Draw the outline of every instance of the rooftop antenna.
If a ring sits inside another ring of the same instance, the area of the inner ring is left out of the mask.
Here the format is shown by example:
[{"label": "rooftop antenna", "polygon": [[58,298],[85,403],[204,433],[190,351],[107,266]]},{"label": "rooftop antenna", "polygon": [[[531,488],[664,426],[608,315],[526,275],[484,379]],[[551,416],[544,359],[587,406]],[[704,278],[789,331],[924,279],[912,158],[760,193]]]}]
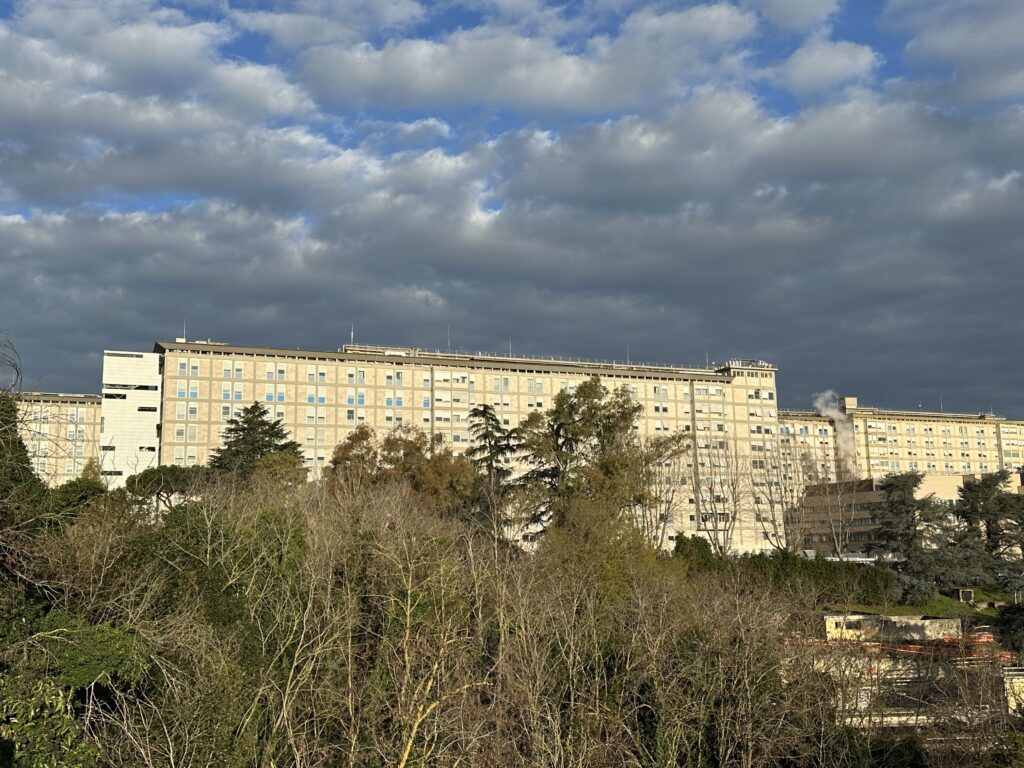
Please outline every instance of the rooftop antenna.
[{"label": "rooftop antenna", "polygon": [[354,322],[352,322],[350,328],[350,344],[354,344]]},{"label": "rooftop antenna", "polygon": [[447,350],[450,355],[451,352],[451,341],[450,324],[447,327]]},{"label": "rooftop antenna", "polygon": [[630,364],[630,347],[628,343],[626,345],[626,359],[627,365]]},{"label": "rooftop antenna", "polygon": [[940,412],[944,412],[943,403],[941,392],[939,394],[939,398],[940,404],[939,402],[940,408]]},{"label": "rooftop antenna", "polygon": [[709,354],[707,348],[706,348],[705,352],[706,362],[706,367],[710,369],[710,365]]},{"label": "rooftop antenna", "polygon": [[512,354],[512,340],[510,336],[509,341],[509,355],[511,358]]},{"label": "rooftop antenna", "polygon": [[183,318],[183,329],[182,338],[186,340],[187,342],[187,318]]}]

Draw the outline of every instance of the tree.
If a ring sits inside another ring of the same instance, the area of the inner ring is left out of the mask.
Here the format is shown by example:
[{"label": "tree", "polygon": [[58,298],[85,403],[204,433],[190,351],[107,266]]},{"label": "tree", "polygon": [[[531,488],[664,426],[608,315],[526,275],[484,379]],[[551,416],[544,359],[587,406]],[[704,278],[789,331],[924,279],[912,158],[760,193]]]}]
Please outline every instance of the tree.
[{"label": "tree", "polygon": [[139,473],[129,476],[125,482],[125,488],[132,495],[153,500],[160,506],[169,507],[177,496],[184,499],[190,498],[206,471],[204,467],[185,467],[177,465],[161,465],[148,468]]},{"label": "tree", "polygon": [[485,509],[485,522],[494,541],[502,540],[511,521],[506,513],[509,480],[512,475],[510,463],[517,451],[517,430],[504,428],[492,405],[484,402],[474,407],[469,414],[469,430],[476,443],[464,453],[484,479],[482,486]]},{"label": "tree", "polygon": [[420,429],[404,425],[394,428],[379,440],[371,428],[361,425],[335,448],[330,465],[330,477],[333,483],[343,485],[352,492],[369,486],[392,485],[406,485],[415,493],[418,503],[431,510],[464,519],[472,519],[477,498],[477,474],[467,457],[455,457],[440,433],[430,437]]},{"label": "tree", "polygon": [[[622,453],[636,446],[635,423],[643,407],[632,399],[628,390],[622,387],[610,395],[596,376],[579,385],[574,392],[562,391],[555,396],[553,406],[545,413],[533,413],[519,426],[520,449],[529,468],[520,483],[542,488],[545,492],[530,521],[543,529],[551,523],[560,524],[567,508],[566,501],[577,495],[593,491],[595,479],[611,480],[621,468]],[[605,487],[605,492],[614,490],[618,493],[625,489]]]},{"label": "tree", "polygon": [[214,452],[208,465],[214,470],[236,474],[242,477],[247,477],[252,474],[258,459],[269,454],[277,452],[290,453],[301,461],[302,457],[299,444],[290,440],[280,420],[271,420],[265,407],[260,402],[255,402],[243,410],[238,418],[229,420],[224,435],[224,445]]},{"label": "tree", "polygon": [[1024,519],[1024,496],[1006,491],[1009,472],[1005,470],[985,475],[977,479],[967,479],[959,490],[954,513],[968,525],[978,529],[983,539],[986,552],[993,558],[1010,554],[1019,556],[1022,551],[1018,548],[1021,541],[1016,535],[1020,521]]},{"label": "tree", "polygon": [[905,601],[912,603],[925,602],[935,594],[936,587],[945,588],[988,582],[988,560],[978,529],[960,521],[930,495],[918,499],[917,492],[923,478],[920,473],[912,472],[888,476],[879,486],[885,498],[877,507],[879,526],[867,548],[868,552],[878,554],[890,562],[903,581]]},{"label": "tree", "polygon": [[694,496],[697,507],[698,527],[708,539],[717,554],[724,556],[731,553],[734,546],[737,526],[744,513],[753,507],[753,481],[749,458],[742,454],[736,442],[726,439],[724,432],[713,436],[700,438],[695,444],[693,467]]}]

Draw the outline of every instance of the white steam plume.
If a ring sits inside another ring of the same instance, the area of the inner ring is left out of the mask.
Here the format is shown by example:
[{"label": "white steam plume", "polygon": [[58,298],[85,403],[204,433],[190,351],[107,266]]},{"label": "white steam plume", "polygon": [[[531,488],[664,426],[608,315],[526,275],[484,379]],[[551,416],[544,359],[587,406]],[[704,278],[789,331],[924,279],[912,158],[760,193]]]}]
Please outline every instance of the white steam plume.
[{"label": "white steam plume", "polygon": [[856,443],[853,425],[847,414],[840,409],[837,394],[834,390],[829,389],[814,396],[813,404],[816,411],[821,415],[829,419],[834,424],[838,457],[848,479],[854,479],[858,477],[856,451]]}]

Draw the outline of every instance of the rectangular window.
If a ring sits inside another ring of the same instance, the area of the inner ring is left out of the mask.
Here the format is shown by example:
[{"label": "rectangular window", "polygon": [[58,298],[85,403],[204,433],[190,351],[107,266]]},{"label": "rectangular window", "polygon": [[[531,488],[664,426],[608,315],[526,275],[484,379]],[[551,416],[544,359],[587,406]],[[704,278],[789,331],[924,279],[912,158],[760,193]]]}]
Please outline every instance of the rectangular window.
[{"label": "rectangular window", "polygon": [[285,367],[279,367],[277,370],[277,377],[278,381],[284,381],[286,377]]},{"label": "rectangular window", "polygon": [[355,411],[349,408],[346,412],[346,423],[353,424],[355,420]]},{"label": "rectangular window", "polygon": [[237,379],[243,379],[243,368],[240,364],[236,364],[234,370],[234,377]]},{"label": "rectangular window", "polygon": [[222,378],[226,379],[230,379],[232,374],[232,368],[230,363],[224,363],[222,370]]},{"label": "rectangular window", "polygon": [[280,386],[277,390],[277,402],[285,402],[285,388]]},{"label": "rectangular window", "polygon": [[423,400],[423,407],[425,408],[429,408],[430,406],[430,398],[428,397],[424,397]]},{"label": "rectangular window", "polygon": [[243,398],[243,385],[239,384],[234,385],[233,399],[236,401],[241,401]]},{"label": "rectangular window", "polygon": [[198,361],[190,361],[190,371],[189,375],[192,377],[197,377],[200,375],[199,370],[199,365]]},{"label": "rectangular window", "polygon": [[185,398],[186,394],[186,382],[183,380],[178,380],[176,383],[176,394],[178,398]]},{"label": "rectangular window", "polygon": [[189,381],[189,399],[198,399],[198,381]]},{"label": "rectangular window", "polygon": [[231,419],[231,406],[227,405],[223,405],[221,408],[221,419],[225,421]]},{"label": "rectangular window", "polygon": [[274,391],[272,387],[267,387],[265,394],[265,402],[274,402]]},{"label": "rectangular window", "polygon": [[186,361],[182,360],[178,362],[178,376],[187,376],[187,365]]},{"label": "rectangular window", "polygon": [[401,396],[396,396],[395,403],[396,407],[403,407],[403,397]]}]

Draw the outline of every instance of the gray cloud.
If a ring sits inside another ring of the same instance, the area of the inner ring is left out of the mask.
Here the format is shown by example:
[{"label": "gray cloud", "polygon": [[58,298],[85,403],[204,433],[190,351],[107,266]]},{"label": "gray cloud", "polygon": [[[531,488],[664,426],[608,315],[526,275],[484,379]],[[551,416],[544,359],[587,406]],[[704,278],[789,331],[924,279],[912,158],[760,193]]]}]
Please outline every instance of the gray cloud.
[{"label": "gray cloud", "polygon": [[[311,50],[300,37],[276,43],[300,47],[294,66],[225,58],[219,47],[239,30],[144,3],[36,5],[0,27],[0,277],[5,287],[0,324],[21,348],[32,384],[52,389],[95,389],[102,348],[145,348],[189,323],[190,335],[247,343],[332,348],[345,341],[352,321],[360,341],[443,347],[448,325],[456,347],[526,352],[624,358],[682,362],[741,355],[770,359],[782,366],[782,398],[790,405],[808,405],[812,393],[830,387],[886,405],[936,404],[940,391],[947,407],[1003,409],[1017,415],[1021,366],[1006,353],[1023,329],[1019,311],[1024,233],[1024,110],[1014,103],[975,114],[938,108],[907,82],[874,89],[859,49],[816,87],[825,95],[787,117],[774,112],[753,89],[743,51],[761,27],[751,14],[715,6],[668,17],[636,9],[621,31],[574,48],[523,29],[557,20],[537,4],[503,4],[503,25],[429,43],[440,69],[405,82],[404,57],[423,40],[359,47],[359,28]],[[537,110],[529,122],[485,132],[431,103],[486,103]],[[111,44],[136,34],[169,67],[178,42],[190,57],[188,75],[132,74],[140,48]],[[325,57],[362,55],[371,62],[342,85],[316,81],[310,68],[315,50]],[[793,3],[791,24],[807,31],[801,49],[837,46],[817,28],[834,4]],[[603,109],[610,113],[568,123],[545,117],[558,112]],[[901,22],[930,30],[924,9],[903,4]],[[572,94],[547,85],[566,68],[580,74]],[[419,18],[413,5],[396,3],[395,28]],[[414,116],[388,117],[387,106],[425,104]],[[76,30],[56,28],[60,13],[75,14]],[[365,101],[365,115],[341,106]]]}]

